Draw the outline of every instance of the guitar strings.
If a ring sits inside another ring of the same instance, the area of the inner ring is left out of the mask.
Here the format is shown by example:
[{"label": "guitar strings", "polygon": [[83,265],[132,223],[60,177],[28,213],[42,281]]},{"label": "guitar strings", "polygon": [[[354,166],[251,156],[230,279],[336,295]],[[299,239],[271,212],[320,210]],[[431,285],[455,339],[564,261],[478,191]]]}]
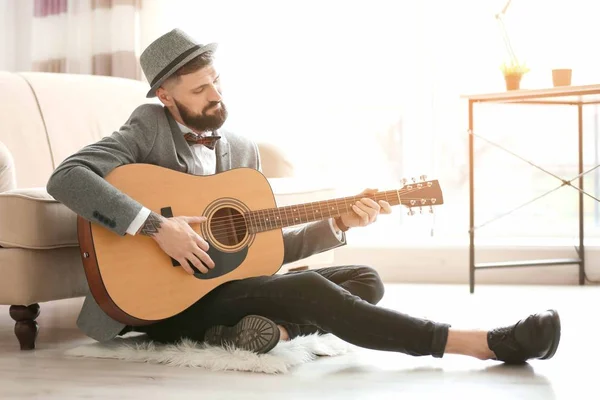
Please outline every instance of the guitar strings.
[{"label": "guitar strings", "polygon": [[[339,210],[344,208],[346,209],[342,213],[349,212],[348,207],[350,201],[354,204],[354,200],[343,201],[339,200],[334,202],[319,202],[286,206],[268,209],[257,210],[253,210],[239,214],[233,217],[229,216],[217,217],[213,218],[212,221],[227,220],[227,222],[233,219],[245,218],[254,219],[262,219],[265,217],[277,216],[278,214],[281,216],[285,215],[286,219],[288,213],[292,215],[296,214],[302,216],[303,214],[314,213],[323,211],[328,212],[329,207]],[[387,200],[383,198],[379,199],[374,200]]]},{"label": "guitar strings", "polygon": [[[312,212],[312,216],[317,216],[316,211],[321,212],[321,207],[307,207],[303,214],[298,214],[300,217],[289,217],[285,211],[279,213],[280,217],[285,214],[284,218],[278,218],[274,211],[272,216],[261,210],[257,210],[263,214],[261,215],[255,211],[251,211],[233,216],[216,217],[211,220],[211,226],[216,229],[211,230],[213,233],[218,232],[218,228],[225,228],[225,230],[230,230],[230,228],[233,224],[236,228],[243,228],[247,226],[249,221],[253,225],[261,228],[268,225],[273,226],[273,221],[279,222],[284,221],[288,222],[295,219],[298,220],[298,225],[310,221],[301,221]],[[405,197],[402,199],[407,201],[414,200],[418,202],[413,207],[429,206],[426,204],[424,205],[420,204],[421,197],[417,198],[407,198]],[[338,207],[335,214],[339,215],[351,212],[350,211],[347,206],[343,211]],[[264,217],[268,217],[271,221],[265,220]],[[319,216],[315,220],[323,219]],[[296,208],[302,209],[300,206]],[[201,224],[205,224],[208,222],[204,222]],[[333,216],[325,216],[329,217]]]},{"label": "guitar strings", "polygon": [[[236,235],[247,232],[254,233],[262,232],[299,225],[320,220],[323,220],[334,217],[328,216],[330,217],[310,219],[305,221],[300,219],[295,223],[289,223],[290,219],[279,219],[275,222],[265,221],[254,221],[251,219],[246,220],[244,217],[237,218],[235,222],[229,223],[225,221],[221,222],[217,225],[213,224],[212,227],[211,232],[213,236],[217,236],[229,234]],[[282,221],[284,225],[279,225]],[[205,222],[201,224],[207,224]]]},{"label": "guitar strings", "polygon": [[[277,219],[275,226],[270,222],[262,219],[268,211],[266,210],[257,210],[248,212],[231,217],[232,216],[217,217],[211,220],[213,229],[211,231],[213,235],[225,233],[238,233],[250,230],[253,226],[263,231],[263,227],[271,226],[265,230],[275,229],[278,228],[277,223],[284,220],[289,224],[289,219],[285,210],[286,207],[281,207],[286,215],[286,219]],[[383,194],[387,200],[387,193],[391,193],[394,197],[403,193],[414,192],[430,188],[428,187],[413,189],[401,189],[397,191],[378,192],[373,195],[357,196],[352,196],[336,200],[328,200],[336,203],[343,202],[347,206],[344,199],[359,199],[365,197],[371,197],[384,199]],[[307,205],[301,205],[305,210],[305,216],[310,212],[314,212],[322,207],[310,205],[321,202],[314,202]],[[422,197],[414,198],[409,198],[401,196],[401,200],[414,200],[419,201],[423,199]],[[303,221],[300,216],[298,223],[293,225],[299,225],[309,221]],[[299,205],[286,206],[292,208],[292,207],[301,208]],[[338,215],[344,214],[344,212],[340,213],[338,208]],[[248,220],[250,223],[250,229],[248,229]],[[418,203],[413,206],[422,206]],[[262,217],[259,212],[264,213]],[[346,212],[349,212],[346,206]],[[325,218],[316,218],[320,220]],[[276,208],[271,210],[275,210],[279,210]]]},{"label": "guitar strings", "polygon": [[[254,218],[246,218],[242,216],[231,218],[231,222],[227,221],[221,221],[216,224],[212,224],[211,234],[218,236],[222,234],[233,233],[237,234],[249,231],[254,233],[292,226],[299,225],[310,222],[332,218],[334,216],[327,216],[323,218],[318,217],[314,219],[302,220],[305,218],[300,218],[294,223],[290,223],[291,219],[282,218],[275,220],[274,218],[272,221],[258,220]],[[339,213],[337,214],[340,215],[345,214],[345,212]],[[279,226],[282,221],[283,225]],[[418,207],[416,205],[412,207]],[[201,224],[207,224],[205,222]]]},{"label": "guitar strings", "polygon": [[[258,228],[259,231],[264,231],[273,229],[282,228],[285,226],[276,226],[280,222],[287,222],[283,225],[289,225],[290,218],[280,218],[276,220],[269,221],[263,220],[259,215],[248,216],[249,212],[232,217],[218,217],[212,220],[212,227],[211,231],[213,235],[218,235],[228,233],[233,233],[238,234],[245,231],[251,231],[258,232],[257,230],[251,228]],[[291,224],[292,225],[299,225],[312,221],[302,221],[303,217],[299,217],[297,223]],[[420,201],[423,198],[419,197],[420,198],[403,198],[403,200],[416,200]],[[418,203],[412,207],[422,207],[422,205]],[[315,220],[330,218],[331,216],[324,218],[316,218]],[[339,209],[337,215],[343,214],[349,211],[339,213]],[[215,223],[215,219],[221,219]],[[201,224],[205,224],[208,222],[204,222]]]},{"label": "guitar strings", "polygon": [[[303,208],[307,211],[311,211],[313,212],[318,209],[320,210],[323,206],[316,205],[325,203],[328,207],[330,202],[337,206],[341,201],[345,207],[348,201],[357,201],[362,198],[366,197],[371,198],[373,197],[377,200],[388,200],[388,194],[393,196],[393,200],[396,200],[398,195],[404,200],[421,200],[423,197],[415,198],[406,198],[402,197],[403,189],[396,191],[379,192],[373,195],[369,195],[361,196],[362,195],[353,196],[337,199],[313,202],[304,204],[286,206],[268,209],[258,210],[252,210],[243,214],[258,213],[264,213],[265,215],[268,213],[286,212],[285,210],[295,208],[301,209]],[[213,221],[224,219],[230,220],[231,216],[225,216],[223,217],[219,217],[213,218]],[[405,190],[406,193],[425,189],[427,188],[418,188],[414,190]],[[382,197],[378,199],[377,197]]]}]

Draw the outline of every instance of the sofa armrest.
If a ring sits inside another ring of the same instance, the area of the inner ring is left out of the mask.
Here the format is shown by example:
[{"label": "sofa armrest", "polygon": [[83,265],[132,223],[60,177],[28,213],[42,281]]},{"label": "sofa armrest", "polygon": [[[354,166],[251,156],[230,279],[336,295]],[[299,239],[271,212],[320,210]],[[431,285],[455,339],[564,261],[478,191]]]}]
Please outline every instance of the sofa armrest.
[{"label": "sofa armrest", "polygon": [[16,188],[16,175],[14,163],[14,159],[12,155],[4,144],[0,141],[0,193]]}]

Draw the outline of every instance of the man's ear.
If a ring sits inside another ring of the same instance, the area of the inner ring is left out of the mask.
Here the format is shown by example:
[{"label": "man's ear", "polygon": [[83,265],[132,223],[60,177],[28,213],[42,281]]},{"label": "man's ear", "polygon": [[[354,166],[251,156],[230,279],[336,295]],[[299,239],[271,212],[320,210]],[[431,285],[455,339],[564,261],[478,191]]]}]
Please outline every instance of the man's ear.
[{"label": "man's ear", "polygon": [[161,86],[157,89],[156,94],[158,98],[165,106],[169,107],[173,105],[174,105],[174,103],[173,98],[165,88]]}]

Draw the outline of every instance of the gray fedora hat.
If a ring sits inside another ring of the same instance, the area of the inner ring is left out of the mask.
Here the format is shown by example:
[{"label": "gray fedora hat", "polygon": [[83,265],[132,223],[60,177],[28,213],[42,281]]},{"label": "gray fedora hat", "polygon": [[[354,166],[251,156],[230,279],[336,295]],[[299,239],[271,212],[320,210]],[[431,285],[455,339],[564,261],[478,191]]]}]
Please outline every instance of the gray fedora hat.
[{"label": "gray fedora hat", "polygon": [[217,47],[217,43],[212,43],[205,45],[200,44],[180,29],[175,29],[163,35],[150,44],[143,52],[140,57],[140,61],[141,67],[151,87],[150,91],[146,95],[147,98],[156,97],[155,93],[165,80],[175,73],[180,68],[197,56],[207,51],[215,51]]}]

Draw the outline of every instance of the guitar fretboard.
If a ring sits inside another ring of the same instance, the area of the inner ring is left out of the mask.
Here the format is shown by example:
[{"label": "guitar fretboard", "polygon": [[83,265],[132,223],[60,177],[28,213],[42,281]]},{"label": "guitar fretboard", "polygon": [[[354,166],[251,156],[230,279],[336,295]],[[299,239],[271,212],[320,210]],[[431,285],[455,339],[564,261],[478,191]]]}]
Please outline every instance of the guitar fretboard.
[{"label": "guitar fretboard", "polygon": [[381,200],[387,201],[392,206],[401,204],[400,193],[396,190],[389,190],[391,191],[379,192],[373,195],[361,195],[295,205],[261,210],[251,211],[244,214],[251,233],[256,233],[316,221],[338,216],[352,211],[352,205],[362,198],[370,198],[377,202]]}]

